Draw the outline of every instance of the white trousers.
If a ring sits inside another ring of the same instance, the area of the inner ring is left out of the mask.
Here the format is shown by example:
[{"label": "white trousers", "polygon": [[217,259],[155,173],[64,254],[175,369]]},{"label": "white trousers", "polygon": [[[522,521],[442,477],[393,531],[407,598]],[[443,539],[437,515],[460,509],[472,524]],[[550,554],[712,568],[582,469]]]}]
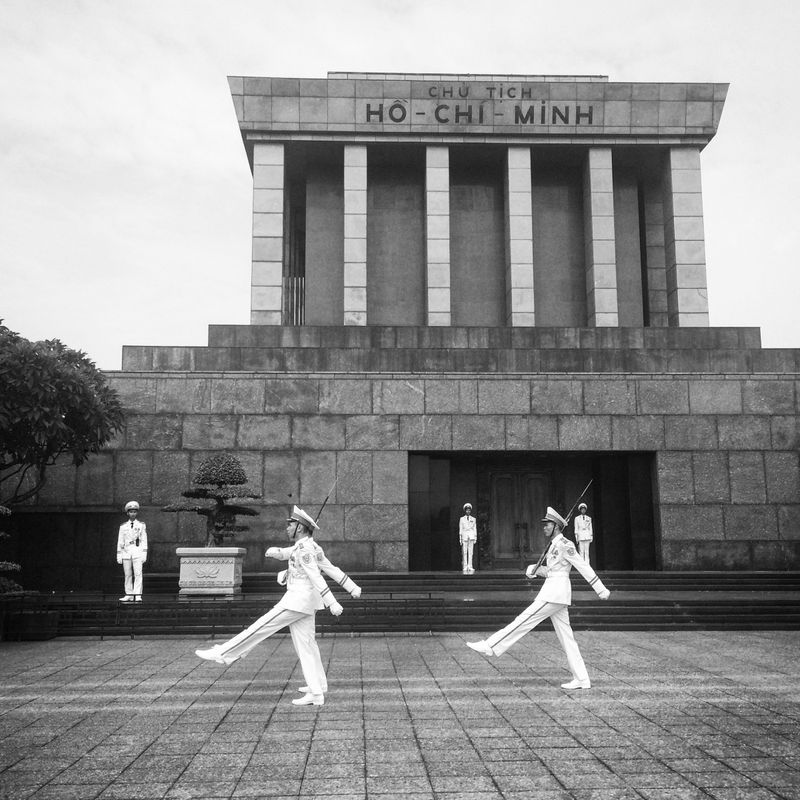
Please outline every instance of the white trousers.
[{"label": "white trousers", "polygon": [[128,558],[122,560],[122,564],[124,572],[124,586],[126,596],[134,596],[141,597],[142,593],[142,585],[143,581],[142,577],[143,561],[141,558]]},{"label": "white trousers", "polygon": [[475,542],[475,540],[465,540],[462,544],[462,570],[473,569],[473,553]]},{"label": "white trousers", "polygon": [[588,674],[573,633],[569,620],[568,605],[539,601],[535,601],[508,625],[485,640],[497,656],[502,654],[521,638],[546,619],[551,619],[557,636],[567,658],[568,665],[574,679],[582,681],[589,680]]},{"label": "white trousers", "polygon": [[252,648],[283,628],[288,626],[294,648],[299,659],[305,683],[313,694],[324,694],[327,690],[327,681],[315,635],[315,615],[287,609],[276,606],[226,643],[219,646],[220,655],[236,658],[244,657]]},{"label": "white trousers", "polygon": [[579,541],[578,544],[579,553],[583,559],[586,563],[590,563],[589,552],[591,540],[587,540],[585,541]]}]

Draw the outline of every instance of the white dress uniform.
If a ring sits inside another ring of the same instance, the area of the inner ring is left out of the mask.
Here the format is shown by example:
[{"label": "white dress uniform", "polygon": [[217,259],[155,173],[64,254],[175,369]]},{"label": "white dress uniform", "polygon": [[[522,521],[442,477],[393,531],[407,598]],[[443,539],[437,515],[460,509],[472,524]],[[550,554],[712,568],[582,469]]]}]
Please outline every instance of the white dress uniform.
[{"label": "white dress uniform", "polygon": [[584,513],[577,515],[574,521],[574,532],[579,552],[584,561],[590,563],[589,549],[590,551],[590,544],[593,540],[592,518]]},{"label": "white dress uniform", "polygon": [[283,548],[271,547],[266,552],[266,556],[289,562],[285,575],[286,594],[271,610],[229,641],[214,648],[218,656],[227,664],[245,656],[255,646],[283,628],[288,626],[308,691],[313,696],[323,695],[327,690],[327,680],[315,636],[315,612],[326,607],[341,613],[341,607],[322,577],[321,570],[325,571],[354,597],[360,596],[361,590],[343,571],[336,567],[326,558],[322,549],[311,536],[305,536],[291,546]]},{"label": "white dress uniform", "polygon": [[[528,607],[508,625],[473,647],[483,653],[498,656],[504,653],[521,638],[546,619],[551,619],[557,636],[567,658],[569,668],[573,676],[573,682],[587,689],[591,683],[570,624],[568,610],[572,598],[571,585],[569,576],[572,566],[576,568],[600,597],[605,600],[610,593],[593,570],[576,552],[575,545],[559,533],[555,533],[549,542],[545,566],[540,567],[537,574],[545,576],[545,582],[532,604]],[[530,578],[535,565],[531,565],[526,572]],[[552,514],[559,516],[548,507],[548,518]],[[567,688],[579,688],[574,685],[563,685]]]},{"label": "white dress uniform", "polygon": [[459,539],[462,550],[462,571],[465,575],[474,573],[473,562],[473,556],[474,546],[477,540],[477,532],[476,519],[468,512],[459,519]]},{"label": "white dress uniform", "polygon": [[122,524],[119,529],[117,548],[117,562],[123,565],[125,593],[126,598],[142,598],[142,577],[143,565],[146,561],[148,547],[146,525],[137,519]]}]

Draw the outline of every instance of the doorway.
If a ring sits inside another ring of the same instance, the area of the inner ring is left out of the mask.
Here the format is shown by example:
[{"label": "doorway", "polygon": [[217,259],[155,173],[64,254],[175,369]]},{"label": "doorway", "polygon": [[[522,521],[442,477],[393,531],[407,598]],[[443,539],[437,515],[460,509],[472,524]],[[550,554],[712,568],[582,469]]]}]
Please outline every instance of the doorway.
[{"label": "doorway", "polygon": [[[461,558],[457,527],[465,501],[472,505],[479,533],[474,562],[477,570],[515,570],[537,559],[542,549],[541,520],[548,505],[566,517],[591,480],[591,486],[582,499],[588,504],[595,531],[591,561],[597,570],[654,570],[660,568],[656,523],[653,453],[460,452],[409,453],[409,570],[414,571],[461,571]],[[571,524],[566,535],[573,537]]]}]

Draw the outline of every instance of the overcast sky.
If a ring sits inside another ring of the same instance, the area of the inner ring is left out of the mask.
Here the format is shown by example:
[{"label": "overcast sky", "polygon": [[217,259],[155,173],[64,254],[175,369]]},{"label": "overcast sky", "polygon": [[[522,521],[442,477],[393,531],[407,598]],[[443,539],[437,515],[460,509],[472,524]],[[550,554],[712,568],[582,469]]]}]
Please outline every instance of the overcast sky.
[{"label": "overcast sky", "polygon": [[215,0],[0,0],[0,315],[9,327],[32,339],[55,338],[84,351],[103,369],[120,369],[122,344],[205,345],[208,324],[249,323],[251,179],[227,83],[227,75],[322,77],[329,71],[603,74],[613,81],[670,82],[726,82],[731,84],[719,131],[702,155],[709,298],[712,325],[758,326],[766,347],[800,347],[798,252],[800,248],[800,159],[797,152],[800,4],[793,0],[703,0],[572,2],[525,0]]}]

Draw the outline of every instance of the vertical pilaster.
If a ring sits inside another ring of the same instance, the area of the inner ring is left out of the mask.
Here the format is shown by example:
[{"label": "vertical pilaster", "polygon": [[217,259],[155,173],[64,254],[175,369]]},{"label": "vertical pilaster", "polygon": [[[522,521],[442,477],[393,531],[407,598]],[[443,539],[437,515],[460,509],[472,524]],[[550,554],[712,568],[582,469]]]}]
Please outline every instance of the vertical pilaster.
[{"label": "vertical pilaster", "polygon": [[253,219],[251,297],[251,324],[282,325],[284,205],[284,148],[282,144],[256,143],[253,152]]},{"label": "vertical pilaster", "polygon": [[584,174],[584,216],[586,259],[588,325],[598,327],[608,326],[614,327],[619,325],[614,215],[613,174],[611,148],[595,147],[588,150]]},{"label": "vertical pilaster", "polygon": [[700,162],[699,148],[670,148],[665,162],[664,199],[664,222],[669,324],[674,327],[704,327],[709,325]]},{"label": "vertical pilaster", "polygon": [[530,147],[509,147],[507,151],[506,189],[507,239],[506,266],[506,324],[512,326],[535,326],[532,206],[531,153]]},{"label": "vertical pilaster", "polygon": [[427,326],[441,325],[446,326],[451,325],[451,290],[450,245],[449,150],[447,146],[427,146],[426,151],[426,177],[425,181],[426,205],[426,227]]},{"label": "vertical pilaster", "polygon": [[344,272],[343,325],[367,325],[367,149],[365,145],[345,145],[344,150]]},{"label": "vertical pilaster", "polygon": [[647,265],[647,275],[649,322],[649,327],[667,327],[669,323],[668,318],[666,264],[665,248],[663,191],[660,183],[655,184],[647,183],[644,189],[645,252]]}]

